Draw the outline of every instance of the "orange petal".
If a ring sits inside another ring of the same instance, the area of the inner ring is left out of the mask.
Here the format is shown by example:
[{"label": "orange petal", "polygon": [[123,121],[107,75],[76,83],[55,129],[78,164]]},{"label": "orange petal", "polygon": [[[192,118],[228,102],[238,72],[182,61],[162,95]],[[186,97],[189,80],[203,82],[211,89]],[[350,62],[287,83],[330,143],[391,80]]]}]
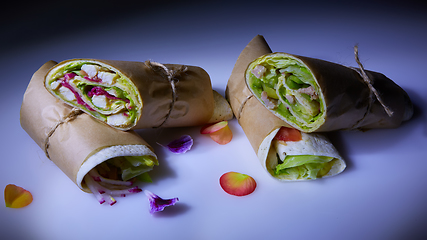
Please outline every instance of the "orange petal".
[{"label": "orange petal", "polygon": [[219,144],[224,145],[228,143],[232,140],[233,135],[231,130],[227,124],[226,126],[214,132],[210,133],[210,137],[216,142]]},{"label": "orange petal", "polygon": [[222,121],[214,124],[205,125],[204,128],[203,126],[200,132],[202,134],[209,134],[217,131],[229,125],[227,121]]},{"label": "orange petal", "polygon": [[33,198],[31,193],[23,188],[15,185],[13,184],[8,184],[5,189],[4,191],[4,195],[6,207],[15,208],[20,208],[24,207],[28,205],[32,202]]},{"label": "orange petal", "polygon": [[223,190],[229,194],[237,196],[243,196],[247,195],[251,193],[255,190],[256,186],[256,182],[251,176],[244,174],[236,172],[227,172],[220,177],[220,185],[223,189]]}]

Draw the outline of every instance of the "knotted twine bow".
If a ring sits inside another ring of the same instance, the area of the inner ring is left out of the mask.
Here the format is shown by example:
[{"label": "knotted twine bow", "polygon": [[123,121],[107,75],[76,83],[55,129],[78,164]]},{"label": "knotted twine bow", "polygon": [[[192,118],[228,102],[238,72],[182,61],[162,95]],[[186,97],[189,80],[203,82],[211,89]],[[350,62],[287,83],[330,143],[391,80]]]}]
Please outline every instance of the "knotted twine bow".
[{"label": "knotted twine bow", "polygon": [[148,67],[165,78],[170,83],[172,90],[172,102],[171,100],[169,111],[166,116],[164,120],[157,128],[160,128],[167,121],[171,114],[175,104],[177,97],[176,85],[179,81],[180,80],[176,77],[185,72],[188,70],[187,66],[181,65],[177,70],[169,69],[164,65],[160,63],[147,60],[145,63]]},{"label": "knotted twine bow", "polygon": [[354,48],[355,59],[359,67],[358,69],[356,68],[351,68],[357,71],[361,76],[365,83],[366,83],[370,90],[370,97],[371,101],[368,108],[367,113],[369,112],[372,105],[373,97],[374,94],[376,98],[382,106],[390,118],[392,116],[394,112],[387,106],[386,106],[377,90],[373,87],[373,83],[372,81],[367,75],[361,62],[360,61],[358,51],[358,47],[356,44]]},{"label": "knotted twine bow", "polygon": [[50,138],[58,127],[63,124],[71,121],[77,118],[77,116],[83,113],[84,112],[76,108],[73,108],[70,113],[62,118],[62,119],[55,124],[48,133],[45,139],[44,144],[44,151],[48,159],[50,159],[48,152],[49,142],[49,140]]}]

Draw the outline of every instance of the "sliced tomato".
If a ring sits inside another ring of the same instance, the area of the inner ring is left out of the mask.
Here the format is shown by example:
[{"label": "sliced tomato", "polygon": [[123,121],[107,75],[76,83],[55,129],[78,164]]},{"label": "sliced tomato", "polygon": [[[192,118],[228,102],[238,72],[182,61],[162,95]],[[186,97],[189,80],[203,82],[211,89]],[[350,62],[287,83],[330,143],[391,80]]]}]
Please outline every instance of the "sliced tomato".
[{"label": "sliced tomato", "polygon": [[296,129],[284,127],[281,127],[279,131],[277,133],[275,137],[275,139],[279,140],[280,141],[298,141],[302,140],[302,136],[300,131]]}]

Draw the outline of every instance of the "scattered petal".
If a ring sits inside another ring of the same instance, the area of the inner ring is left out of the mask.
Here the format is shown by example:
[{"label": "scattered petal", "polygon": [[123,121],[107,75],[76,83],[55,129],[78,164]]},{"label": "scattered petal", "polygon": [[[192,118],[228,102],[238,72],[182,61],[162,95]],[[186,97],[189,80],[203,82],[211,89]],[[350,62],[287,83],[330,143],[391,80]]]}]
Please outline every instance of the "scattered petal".
[{"label": "scattered petal", "polygon": [[177,154],[181,154],[186,152],[190,150],[193,144],[193,139],[188,135],[184,135],[180,137],[180,138],[173,141],[166,145],[167,148],[172,152]]},{"label": "scattered petal", "polygon": [[212,139],[216,142],[222,145],[224,145],[228,143],[232,140],[232,132],[230,128],[229,129],[228,121],[223,121],[213,124],[205,125],[200,131],[201,134],[209,134]]},{"label": "scattered petal", "polygon": [[9,184],[5,187],[4,194],[4,195],[6,207],[13,208],[21,208],[26,206],[30,204],[33,200],[32,194],[28,191],[21,187],[17,186],[13,184]]},{"label": "scattered petal", "polygon": [[223,190],[228,193],[232,195],[239,196],[243,196],[247,195],[251,193],[255,190],[256,186],[256,182],[251,176],[244,174],[236,172],[227,172],[220,177],[220,184]]},{"label": "scattered petal", "polygon": [[228,126],[228,121],[222,121],[217,123],[211,124],[210,124],[203,126],[200,132],[202,134],[209,134],[217,131],[227,126]]},{"label": "scattered petal", "polygon": [[144,190],[144,192],[148,198],[150,205],[150,213],[152,214],[159,211],[163,211],[165,207],[175,205],[176,202],[180,200],[177,198],[167,199],[163,199],[157,195],[147,190]]},{"label": "scattered petal", "polygon": [[232,140],[233,135],[231,130],[227,124],[225,127],[215,132],[210,133],[210,137],[216,142],[219,144],[224,145],[228,143]]}]

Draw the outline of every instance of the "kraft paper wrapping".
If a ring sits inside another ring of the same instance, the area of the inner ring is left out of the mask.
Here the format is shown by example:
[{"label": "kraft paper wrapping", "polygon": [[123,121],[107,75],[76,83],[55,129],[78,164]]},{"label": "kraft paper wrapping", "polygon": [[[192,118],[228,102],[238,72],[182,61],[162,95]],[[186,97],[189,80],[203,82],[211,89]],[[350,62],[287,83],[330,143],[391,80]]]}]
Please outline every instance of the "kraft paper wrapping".
[{"label": "kraft paper wrapping", "polygon": [[[258,57],[271,52],[270,48],[263,37],[258,35],[243,50],[237,60],[227,84],[226,97],[229,102],[236,117],[263,167],[270,175],[279,180],[284,181],[288,181],[288,179],[284,179],[274,174],[272,169],[277,165],[277,159],[276,154],[272,149],[271,142],[281,127],[290,127],[288,124],[273,114],[256,99],[245,83],[245,72],[248,64]],[[326,137],[320,134],[308,134],[302,133],[304,142],[297,143],[299,149],[295,149],[295,152],[300,152],[296,155],[309,155],[330,156],[335,158],[336,160],[330,171],[323,177],[329,177],[334,176],[340,173],[346,168],[346,164],[338,152]]]},{"label": "kraft paper wrapping", "polygon": [[[138,113],[135,121],[129,125],[125,126],[112,126],[118,129],[123,130],[148,128],[157,127],[173,127],[196,126],[212,123],[233,118],[231,109],[227,101],[218,93],[212,90],[210,78],[206,71],[199,67],[174,64],[162,64],[148,61],[144,62],[85,59],[71,59],[60,63],[47,74],[46,83],[49,81],[50,75],[55,69],[72,62],[80,61],[96,63],[124,76],[130,80],[134,85],[137,91],[137,96],[134,98],[140,98],[142,107]],[[93,112],[83,109],[87,113],[93,115]],[[73,106],[80,108],[76,103]],[[49,89],[48,83],[46,86]]]},{"label": "kraft paper wrapping", "polygon": [[42,66],[33,76],[28,86],[23,98],[20,115],[21,126],[29,135],[45,152],[48,157],[77,185],[85,191],[89,191],[82,182],[85,174],[98,164],[111,158],[119,156],[135,156],[150,155],[156,157],[151,148],[138,134],[133,131],[121,131],[110,127],[98,121],[86,114],[65,104],[50,94],[44,87],[44,79],[47,72],[51,67],[55,66],[56,62],[50,61]]},{"label": "kraft paper wrapping", "polygon": [[[278,52],[273,53],[264,51],[264,56],[272,56],[284,58],[290,57],[299,61],[305,65],[312,73],[316,82],[319,87],[318,93],[320,101],[323,101],[323,115],[315,121],[311,127],[304,127],[285,117],[280,114],[274,109],[270,111],[293,127],[304,132],[325,132],[337,130],[344,130],[359,129],[363,130],[377,128],[395,128],[401,125],[402,122],[410,119],[413,113],[413,108],[411,100],[405,91],[398,85],[381,73],[365,70],[364,69],[358,58],[358,49],[356,45],[355,51],[356,61],[360,67],[349,67],[334,63],[318,59]],[[246,70],[246,84],[250,87],[248,81],[250,71]],[[262,104],[261,96],[254,95]],[[255,66],[256,61],[251,65]]]},{"label": "kraft paper wrapping", "polygon": [[256,58],[268,53],[271,53],[271,50],[263,37],[258,35],[246,46],[239,56],[233,69],[231,75],[227,84],[226,95],[227,100],[229,101],[234,114],[242,128],[256,153],[258,153],[259,146],[266,136],[276,129],[282,126],[291,127],[276,116],[267,109],[255,98],[253,94],[246,85],[245,80],[245,72],[249,64]]}]

